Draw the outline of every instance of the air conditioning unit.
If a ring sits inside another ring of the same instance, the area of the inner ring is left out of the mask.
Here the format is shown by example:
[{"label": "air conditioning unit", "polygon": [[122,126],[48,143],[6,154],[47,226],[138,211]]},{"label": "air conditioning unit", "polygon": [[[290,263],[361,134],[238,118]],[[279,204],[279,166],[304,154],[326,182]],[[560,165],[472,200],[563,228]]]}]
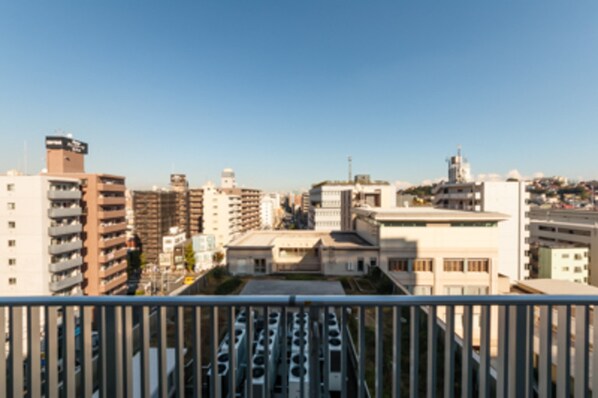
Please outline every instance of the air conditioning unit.
[{"label": "air conditioning unit", "polygon": [[[306,354],[295,353],[291,355],[289,367],[288,382],[288,398],[306,398],[310,397],[309,384],[309,356]],[[301,378],[303,375],[303,385],[301,382]],[[303,394],[300,393],[303,386]]]}]

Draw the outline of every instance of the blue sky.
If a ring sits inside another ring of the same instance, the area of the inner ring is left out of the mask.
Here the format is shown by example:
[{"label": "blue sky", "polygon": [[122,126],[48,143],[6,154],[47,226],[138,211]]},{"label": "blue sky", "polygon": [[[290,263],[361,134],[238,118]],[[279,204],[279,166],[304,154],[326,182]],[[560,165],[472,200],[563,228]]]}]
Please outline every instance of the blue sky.
[{"label": "blue sky", "polygon": [[170,171],[186,173],[194,187],[218,178],[221,168],[234,167],[239,184],[270,190],[300,189],[323,179],[341,179],[347,175],[347,155],[352,155],[354,173],[370,173],[373,178],[416,183],[446,175],[445,159],[461,143],[475,174],[505,174],[514,169],[526,177],[538,173],[598,179],[598,2],[594,1],[327,1],[223,1],[79,1],[63,2],[7,1],[0,4],[0,171],[23,166],[24,141],[28,148],[28,172],[38,172],[44,165],[43,136],[62,130],[90,144],[87,170],[125,175],[132,189],[167,184]]}]

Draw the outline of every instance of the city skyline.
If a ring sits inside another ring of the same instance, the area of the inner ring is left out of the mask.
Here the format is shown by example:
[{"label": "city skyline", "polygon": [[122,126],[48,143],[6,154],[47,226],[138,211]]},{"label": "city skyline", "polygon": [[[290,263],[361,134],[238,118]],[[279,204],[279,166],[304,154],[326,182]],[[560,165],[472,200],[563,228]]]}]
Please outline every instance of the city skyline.
[{"label": "city skyline", "polygon": [[353,156],[353,174],[364,173],[376,179],[415,184],[445,177],[445,160],[461,144],[476,177],[491,178],[517,173],[530,178],[538,173],[588,179],[598,179],[592,152],[598,145],[598,82],[596,78],[598,29],[594,21],[598,5],[589,1],[570,5],[544,1],[508,4],[453,3],[442,5],[379,3],[370,5],[303,2],[299,4],[256,3],[201,4],[180,3],[175,7],[157,3],[127,4],[105,2],[101,4],[39,3],[35,8],[12,2],[0,5],[0,44],[5,62],[0,63],[0,130],[4,139],[0,154],[0,174],[12,168],[25,169],[25,141],[28,173],[36,174],[45,166],[43,137],[64,130],[90,145],[88,169],[124,175],[133,190],[167,185],[170,172],[186,174],[192,186],[218,180],[221,169],[230,167],[236,170],[240,185],[270,190],[300,190],[322,180],[347,178],[347,156]]}]

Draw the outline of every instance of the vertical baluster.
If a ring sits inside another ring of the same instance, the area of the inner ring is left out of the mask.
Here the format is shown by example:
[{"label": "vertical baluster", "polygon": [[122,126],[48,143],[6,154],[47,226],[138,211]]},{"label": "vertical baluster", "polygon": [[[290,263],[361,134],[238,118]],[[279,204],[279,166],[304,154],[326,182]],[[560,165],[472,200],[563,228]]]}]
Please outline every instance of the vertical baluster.
[{"label": "vertical baluster", "polygon": [[376,398],[383,398],[383,374],[384,376],[383,367],[384,363],[383,350],[383,341],[384,337],[383,332],[383,312],[384,308],[380,306],[376,306],[375,310],[376,320],[376,331],[375,340],[376,354],[375,358],[376,362],[376,377],[375,384]]},{"label": "vertical baluster", "polygon": [[436,306],[429,306],[428,311],[428,339],[427,343],[428,347],[427,370],[427,397],[432,398],[436,397],[437,377],[437,310]]},{"label": "vertical baluster", "polygon": [[347,318],[347,308],[341,305],[341,333],[342,337],[341,342],[342,346],[341,353],[341,398],[347,398],[347,376],[348,346],[349,345],[348,341]]},{"label": "vertical baluster", "polygon": [[184,353],[185,355],[184,346],[184,307],[178,304],[175,308],[175,320],[176,324],[175,335],[175,355],[176,359],[175,374],[175,387],[177,396],[182,397],[185,395],[185,372]]},{"label": "vertical baluster", "polygon": [[82,396],[85,398],[92,398],[94,390],[93,379],[93,352],[92,329],[93,308],[88,306],[83,306],[80,308],[81,318],[82,352],[81,353],[81,386]]},{"label": "vertical baluster", "polygon": [[9,370],[10,377],[9,381],[11,390],[11,397],[15,398],[23,396],[24,379],[23,374],[23,308],[20,306],[12,306],[10,309],[10,341],[9,345],[10,353],[10,372]]},{"label": "vertical baluster", "polygon": [[558,306],[557,345],[558,343],[557,360],[557,398],[568,398],[570,395],[570,379],[571,375],[570,370],[570,356],[571,342],[570,338],[571,320],[571,307],[568,305]]},{"label": "vertical baluster", "polygon": [[162,398],[167,398],[168,394],[168,382],[167,359],[167,332],[166,328],[167,318],[167,308],[163,305],[158,306],[158,361],[159,391],[158,395]]},{"label": "vertical baluster", "polygon": [[420,308],[417,306],[413,306],[409,309],[411,310],[410,335],[410,397],[415,398],[419,397],[419,330]]},{"label": "vertical baluster", "polygon": [[586,397],[589,393],[588,389],[589,365],[589,310],[587,305],[576,305],[575,310],[575,359],[574,382],[574,393],[575,397]]},{"label": "vertical baluster", "polygon": [[397,306],[393,306],[393,330],[392,334],[393,348],[392,354],[393,358],[392,398],[401,398],[401,349],[402,327],[401,317],[402,313],[401,307]]},{"label": "vertical baluster", "polygon": [[480,376],[480,380],[479,397],[481,398],[490,396],[490,385],[491,383],[490,368],[491,320],[491,307],[487,305],[481,306],[480,344],[480,368],[479,372]]},{"label": "vertical baluster", "polygon": [[[265,370],[264,379],[264,388],[263,390],[265,398],[270,397],[270,388],[269,390],[270,382],[270,374],[269,376],[270,368],[269,359],[270,355],[269,344],[269,310],[268,306],[263,307],[264,325],[264,343],[265,347],[264,356],[265,359],[264,364],[264,372]],[[302,354],[306,354],[305,353],[302,348]]]},{"label": "vertical baluster", "polygon": [[228,309],[228,318],[229,322],[228,326],[229,340],[229,353],[228,351],[229,367],[228,375],[229,381],[229,387],[228,385],[229,394],[232,398],[235,394],[236,386],[236,368],[238,360],[236,357],[236,352],[235,348],[236,344],[235,323],[235,309],[233,305],[230,305]]},{"label": "vertical baluster", "polygon": [[201,363],[202,353],[201,312],[201,306],[193,307],[193,323],[194,327],[193,342],[193,378],[194,396],[199,397],[203,395],[202,386],[202,370]]},{"label": "vertical baluster", "polygon": [[245,308],[246,314],[246,325],[247,347],[247,377],[246,390],[248,398],[253,398],[253,355],[254,327],[254,322],[252,310],[252,307],[248,306]]},{"label": "vertical baluster", "polygon": [[210,391],[210,396],[213,398],[220,398],[221,393],[220,388],[220,378],[218,372],[217,356],[218,346],[219,333],[218,328],[218,309],[215,305],[211,307],[210,332],[210,364],[211,368]]},{"label": "vertical baluster", "polygon": [[63,317],[63,345],[64,349],[63,364],[63,380],[64,384],[63,386],[66,397],[76,397],[75,360],[75,327],[74,306],[65,306],[62,311]]},{"label": "vertical baluster", "polygon": [[46,368],[46,381],[45,385],[47,397],[54,398],[58,397],[58,321],[57,307],[49,306],[46,309],[45,348]]},{"label": "vertical baluster", "polygon": [[472,305],[468,305],[463,307],[463,334],[462,357],[462,379],[461,383],[462,395],[463,398],[470,398],[473,394],[473,380],[472,337]]},{"label": "vertical baluster", "polygon": [[[593,341],[592,364],[592,370],[593,368],[592,377],[592,390],[594,395],[598,395],[598,341],[598,305],[593,305],[593,311],[592,315],[593,319]],[[2,323],[0,321],[0,326]]]},{"label": "vertical baluster", "polygon": [[133,318],[132,314],[133,310],[131,306],[125,306],[123,313],[123,326],[124,330],[123,337],[123,352],[124,360],[123,364],[124,374],[124,392],[126,397],[133,397],[134,383],[135,382],[133,374],[133,354],[134,350],[133,343]]},{"label": "vertical baluster", "polygon": [[[300,311],[300,364],[303,364],[307,357],[305,350],[305,340],[306,342],[308,337],[306,334],[307,329],[304,316],[305,312],[305,307],[301,304]],[[305,388],[305,371],[300,366],[300,397],[304,398],[306,393]],[[267,374],[267,367],[266,369],[266,376]]]},{"label": "vertical baluster", "polygon": [[150,387],[150,356],[149,352],[150,336],[150,309],[146,306],[140,307],[140,334],[141,340],[140,351],[141,389],[141,396],[146,397],[151,395]]},{"label": "vertical baluster", "polygon": [[[31,397],[36,397],[41,396],[41,356],[40,343],[41,339],[40,332],[40,308],[37,306],[32,306],[28,308],[28,315],[27,320],[28,326],[27,328],[29,336],[28,341],[28,362],[27,387],[28,395]],[[0,323],[0,327],[5,327]]]},{"label": "vertical baluster", "polygon": [[[6,349],[2,348],[0,351],[0,381],[2,381],[0,384],[0,398],[7,398],[7,362]],[[0,307],[0,342],[6,342],[7,335],[6,334],[6,311],[9,309],[6,307]]]},{"label": "vertical baluster", "polygon": [[539,364],[539,397],[551,398],[552,394],[552,342],[553,328],[552,314],[553,310],[552,306],[542,306],[540,309],[540,325],[539,329],[540,335]]},{"label": "vertical baluster", "polygon": [[365,352],[365,306],[359,306],[358,325],[358,376],[357,378],[358,394],[357,393],[358,398],[363,398],[365,395],[365,361],[366,357]]},{"label": "vertical baluster", "polygon": [[509,305],[501,305],[499,308],[499,316],[498,327],[499,331],[498,338],[498,365],[497,395],[499,397],[508,398],[509,388],[508,390],[509,380],[509,331]]},{"label": "vertical baluster", "polygon": [[282,306],[281,310],[282,340],[282,359],[281,363],[282,371],[282,394],[283,398],[288,397],[288,377],[287,377],[289,369],[288,370],[287,356],[288,348],[289,350],[287,337],[288,333],[287,318],[287,308]]},{"label": "vertical baluster", "polygon": [[445,306],[446,316],[445,345],[444,383],[444,398],[453,398],[454,396],[455,367],[454,326],[454,306],[452,305]]}]

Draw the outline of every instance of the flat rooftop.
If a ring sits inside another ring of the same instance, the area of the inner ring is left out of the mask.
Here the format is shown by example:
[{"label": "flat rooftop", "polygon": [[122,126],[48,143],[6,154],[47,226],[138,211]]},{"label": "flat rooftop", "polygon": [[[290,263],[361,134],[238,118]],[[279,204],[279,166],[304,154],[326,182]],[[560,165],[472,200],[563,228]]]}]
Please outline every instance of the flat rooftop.
[{"label": "flat rooftop", "polygon": [[226,246],[228,249],[257,248],[270,248],[279,245],[289,246],[295,242],[301,246],[306,244],[310,245],[314,245],[320,242],[324,246],[329,247],[351,249],[373,249],[377,248],[362,238],[355,232],[325,232],[309,230],[293,231],[284,230],[286,231],[250,231],[240,237]]},{"label": "flat rooftop", "polygon": [[598,287],[562,280],[547,279],[532,279],[528,280],[516,281],[516,286],[520,289],[531,294],[541,294],[564,295],[598,295]]},{"label": "flat rooftop", "polygon": [[334,281],[297,281],[275,280],[249,280],[239,295],[346,295],[340,282]]},{"label": "flat rooftop", "polygon": [[372,208],[364,207],[354,209],[353,212],[358,215],[363,216],[377,220],[400,221],[494,221],[501,221],[509,218],[507,215],[496,212],[478,212],[436,208],[432,207],[416,207],[402,208],[398,207],[388,208]]}]

